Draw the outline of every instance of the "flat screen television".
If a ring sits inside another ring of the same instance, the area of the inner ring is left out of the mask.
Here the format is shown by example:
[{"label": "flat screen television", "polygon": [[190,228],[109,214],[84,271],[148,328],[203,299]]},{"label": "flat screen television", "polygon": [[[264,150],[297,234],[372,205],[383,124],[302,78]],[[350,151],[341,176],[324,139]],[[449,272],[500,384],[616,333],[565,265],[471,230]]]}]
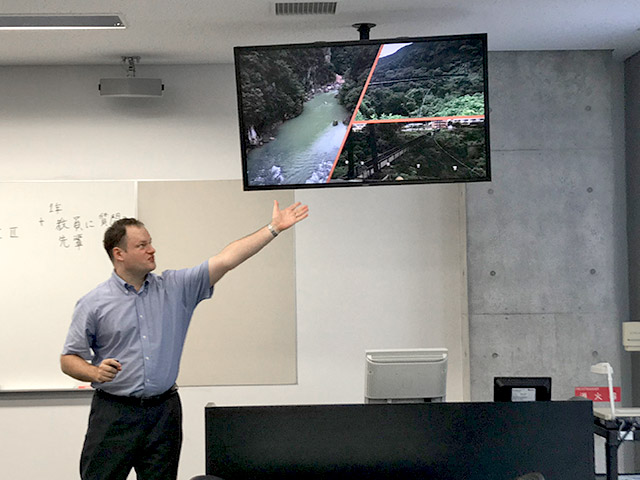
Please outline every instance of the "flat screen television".
[{"label": "flat screen television", "polygon": [[487,70],[487,34],[464,35],[283,45],[243,46],[234,48],[244,190],[259,190],[349,186],[490,181],[489,116]]},{"label": "flat screen television", "polygon": [[547,401],[551,400],[551,377],[494,377],[494,401],[499,402]]}]

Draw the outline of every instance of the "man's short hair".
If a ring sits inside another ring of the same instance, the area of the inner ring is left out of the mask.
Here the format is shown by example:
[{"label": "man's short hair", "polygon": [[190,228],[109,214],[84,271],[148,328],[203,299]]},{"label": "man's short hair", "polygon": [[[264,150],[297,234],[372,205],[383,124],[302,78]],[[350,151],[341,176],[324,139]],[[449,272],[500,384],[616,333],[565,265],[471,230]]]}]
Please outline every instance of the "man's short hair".
[{"label": "man's short hair", "polygon": [[113,264],[114,259],[113,254],[113,249],[116,247],[120,247],[126,251],[126,230],[127,226],[144,227],[144,224],[140,221],[134,218],[123,218],[113,223],[105,232],[103,241],[103,245]]}]

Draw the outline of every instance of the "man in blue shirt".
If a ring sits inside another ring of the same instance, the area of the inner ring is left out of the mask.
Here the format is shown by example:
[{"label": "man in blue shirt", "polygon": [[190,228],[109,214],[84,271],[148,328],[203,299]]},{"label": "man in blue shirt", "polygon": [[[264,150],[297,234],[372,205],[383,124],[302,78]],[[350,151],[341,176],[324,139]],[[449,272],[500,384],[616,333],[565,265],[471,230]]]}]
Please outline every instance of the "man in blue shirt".
[{"label": "man in blue shirt", "polygon": [[308,216],[308,207],[297,203],[281,210],[275,201],[271,223],[257,231],[228,245],[220,252],[196,267],[179,270],[168,270],[159,275],[151,273],[155,268],[155,252],[149,233],[142,222],[129,218],[117,221],[105,232],[104,246],[114,266],[114,271],[109,279],[81,298],[76,305],[61,358],[61,370],[75,379],[90,382],[95,389],[80,465],[82,480],[125,480],[133,467],[139,480],[176,479],[182,438],[182,413],[176,383],[182,351],[192,314],[199,302],[212,296],[214,284],[229,271],[257,253],[280,233]]}]

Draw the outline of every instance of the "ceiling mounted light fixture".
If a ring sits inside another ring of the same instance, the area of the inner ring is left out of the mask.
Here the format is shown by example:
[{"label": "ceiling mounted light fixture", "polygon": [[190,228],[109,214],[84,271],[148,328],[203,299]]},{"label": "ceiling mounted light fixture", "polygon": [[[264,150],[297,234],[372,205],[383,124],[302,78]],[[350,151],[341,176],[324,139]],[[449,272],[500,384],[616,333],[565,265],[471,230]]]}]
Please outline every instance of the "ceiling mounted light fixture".
[{"label": "ceiling mounted light fixture", "polygon": [[118,15],[110,14],[102,15],[0,15],[0,30],[36,30],[101,29],[123,29],[127,27]]}]

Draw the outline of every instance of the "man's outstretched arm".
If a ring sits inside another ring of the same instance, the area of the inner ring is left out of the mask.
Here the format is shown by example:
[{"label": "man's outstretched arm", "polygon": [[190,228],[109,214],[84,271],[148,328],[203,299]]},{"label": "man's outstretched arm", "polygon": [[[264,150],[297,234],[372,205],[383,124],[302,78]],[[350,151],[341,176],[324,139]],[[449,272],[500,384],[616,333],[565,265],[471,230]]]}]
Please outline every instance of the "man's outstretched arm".
[{"label": "man's outstretched arm", "polygon": [[235,241],[228,245],[219,253],[209,259],[209,278],[212,286],[228,272],[242,263],[260,251],[281,232],[291,227],[308,216],[308,207],[298,202],[284,209],[280,210],[278,202],[274,200],[272,219],[270,224],[247,236]]}]

